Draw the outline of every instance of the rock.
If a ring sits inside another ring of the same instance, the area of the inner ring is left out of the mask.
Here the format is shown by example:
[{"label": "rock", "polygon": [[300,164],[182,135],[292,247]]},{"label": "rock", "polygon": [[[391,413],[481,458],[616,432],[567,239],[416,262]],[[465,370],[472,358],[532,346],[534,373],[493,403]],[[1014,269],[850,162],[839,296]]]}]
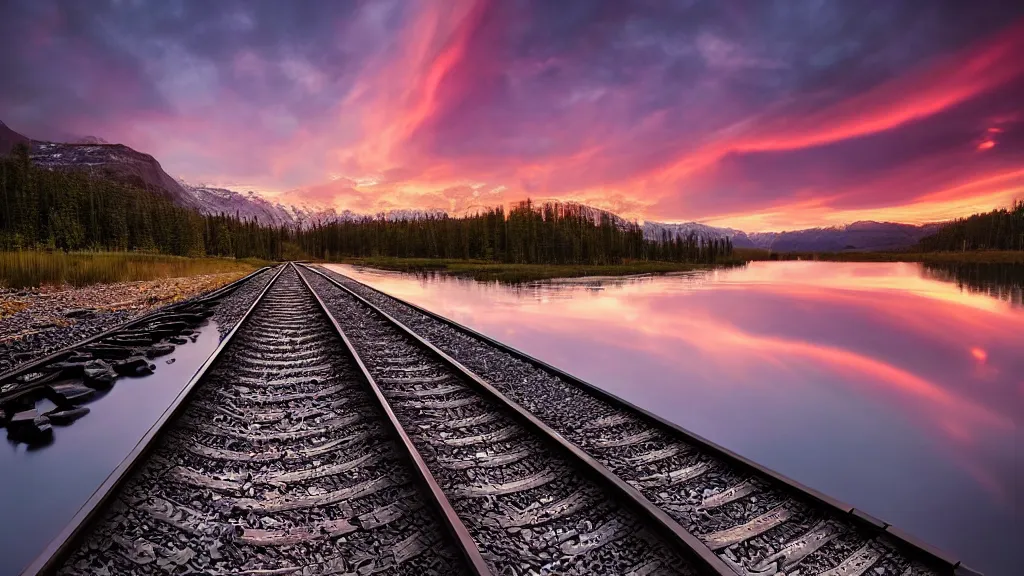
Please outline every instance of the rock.
[{"label": "rock", "polygon": [[176,348],[170,344],[157,344],[145,350],[146,357],[150,358],[154,358],[172,353]]},{"label": "rock", "polygon": [[63,315],[67,318],[77,318],[91,316],[95,313],[96,310],[92,308],[72,308],[64,311]]},{"label": "rock", "polygon": [[93,359],[93,356],[87,352],[75,350],[67,359],[67,361],[74,362],[87,362]]},{"label": "rock", "polygon": [[45,370],[53,372],[58,372],[63,375],[72,377],[82,375],[87,363],[88,362],[71,362],[66,361],[62,362],[55,362],[44,367]]},{"label": "rock", "polygon": [[20,412],[14,416],[8,424],[8,433],[9,437],[15,440],[33,444],[44,442],[52,438],[52,427],[49,418],[44,415],[39,415],[35,409]]},{"label": "rock", "polygon": [[124,335],[112,336],[104,340],[104,342],[111,345],[131,347],[136,346],[147,346],[153,342],[153,338],[150,336],[138,335]]},{"label": "rock", "polygon": [[129,358],[132,354],[132,350],[126,347],[106,345],[107,344],[91,344],[84,349],[96,357],[109,360],[115,360]]},{"label": "rock", "polygon": [[140,367],[148,367],[148,362],[146,358],[142,356],[133,356],[133,357],[113,363],[113,368],[118,374],[127,375],[134,375]]},{"label": "rock", "polygon": [[90,412],[90,409],[85,407],[76,407],[78,408],[66,409],[60,409],[52,411],[46,414],[52,423],[59,425],[67,425],[84,416]]},{"label": "rock", "polygon": [[180,345],[188,343],[187,339],[180,337],[170,337],[172,338],[168,338],[168,342],[169,342],[176,345]]},{"label": "rock", "polygon": [[77,383],[63,383],[61,384],[50,384],[48,387],[53,395],[65,404],[76,404],[81,403],[91,398],[96,392],[92,389]]},{"label": "rock", "polygon": [[38,412],[35,408],[15,413],[9,420],[8,425],[12,427],[21,425],[32,421],[39,416]]},{"label": "rock", "polygon": [[110,364],[103,360],[95,360],[88,362],[84,370],[84,374],[87,384],[103,386],[109,386],[117,377],[117,373]]}]

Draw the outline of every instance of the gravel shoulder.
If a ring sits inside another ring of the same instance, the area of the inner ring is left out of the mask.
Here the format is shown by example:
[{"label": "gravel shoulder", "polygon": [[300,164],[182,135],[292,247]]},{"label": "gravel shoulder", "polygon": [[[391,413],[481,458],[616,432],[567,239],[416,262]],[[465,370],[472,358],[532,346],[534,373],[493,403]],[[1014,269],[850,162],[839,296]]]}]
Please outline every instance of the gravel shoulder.
[{"label": "gravel shoulder", "polygon": [[52,352],[165,306],[209,292],[244,276],[243,271],[185,277],[97,285],[79,288],[65,286],[40,288],[29,290],[0,290],[0,372],[4,372],[17,365]]}]

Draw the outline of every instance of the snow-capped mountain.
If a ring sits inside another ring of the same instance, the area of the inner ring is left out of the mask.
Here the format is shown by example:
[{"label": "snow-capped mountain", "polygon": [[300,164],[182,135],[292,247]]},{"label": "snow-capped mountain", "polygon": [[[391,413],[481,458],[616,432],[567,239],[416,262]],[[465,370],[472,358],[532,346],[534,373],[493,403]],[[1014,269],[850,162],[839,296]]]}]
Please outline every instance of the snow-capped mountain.
[{"label": "snow-capped mountain", "polygon": [[[120,144],[110,144],[101,138],[89,135],[70,143],[34,141],[12,130],[0,121],[0,154],[6,154],[19,143],[29,143],[31,160],[40,166],[52,169],[85,170],[151,190],[168,198],[179,205],[212,215],[223,214],[253,219],[263,224],[302,227],[376,216],[313,206],[300,206],[269,201],[254,191],[240,192],[222,188],[190,185],[169,176],[154,157]],[[746,233],[736,229],[715,227],[695,222],[667,223],[648,221],[641,226],[645,237],[654,240],[694,235],[704,241],[729,238],[737,248],[760,248],[778,251],[827,251],[896,249],[911,246],[937,229],[938,224],[918,226],[904,224],[864,221],[842,226],[779,232]],[[396,209],[382,214],[389,220],[403,220],[445,216],[444,210]],[[597,223],[604,214],[620,227],[631,222],[609,211],[575,203]]]},{"label": "snow-capped mountain", "polygon": [[120,144],[87,144],[51,142],[31,140],[30,159],[36,164],[44,168],[84,170],[132,185],[147,189],[164,196],[179,205],[195,209],[202,209],[195,197],[164,171],[158,161],[152,156]]},{"label": "snow-capped mountain", "polygon": [[81,144],[102,145],[106,145],[111,143],[101,138],[94,136],[87,136],[89,135],[78,138],[70,143],[73,144]]},{"label": "snow-capped mountain", "polygon": [[916,244],[920,239],[933,233],[938,229],[939,224],[914,225],[884,222],[862,221],[842,226],[815,228],[791,231],[747,233],[729,228],[718,228],[694,222],[675,224],[648,222],[643,225],[645,237],[660,240],[664,230],[671,239],[676,236],[687,237],[691,232],[702,240],[730,238],[734,247],[766,249],[783,252],[815,251],[838,252],[852,250],[865,251],[899,249]]},{"label": "snow-capped mountain", "polygon": [[642,227],[646,239],[653,240],[661,240],[666,237],[672,239],[677,237],[686,238],[692,234],[698,239],[705,242],[714,239],[722,239],[727,238],[731,239],[735,247],[757,247],[744,231],[715,227],[696,222],[674,223],[665,223],[646,221]]}]

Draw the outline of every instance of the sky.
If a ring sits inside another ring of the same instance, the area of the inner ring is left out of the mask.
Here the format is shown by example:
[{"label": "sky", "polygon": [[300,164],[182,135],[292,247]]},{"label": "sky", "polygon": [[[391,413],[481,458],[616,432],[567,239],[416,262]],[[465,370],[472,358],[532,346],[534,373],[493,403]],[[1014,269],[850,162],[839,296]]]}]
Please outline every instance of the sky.
[{"label": "sky", "polygon": [[285,202],[366,212],[403,208],[438,208],[457,213],[526,199],[577,201],[641,220],[703,222],[751,231],[792,229],[868,220],[924,223],[1007,205],[1024,192],[1024,3],[1004,1],[854,2],[798,1],[397,0],[332,2],[133,0],[90,1],[5,0],[0,7],[0,120],[31,138],[63,140],[92,135],[155,155],[168,173],[192,183],[256,191]]}]

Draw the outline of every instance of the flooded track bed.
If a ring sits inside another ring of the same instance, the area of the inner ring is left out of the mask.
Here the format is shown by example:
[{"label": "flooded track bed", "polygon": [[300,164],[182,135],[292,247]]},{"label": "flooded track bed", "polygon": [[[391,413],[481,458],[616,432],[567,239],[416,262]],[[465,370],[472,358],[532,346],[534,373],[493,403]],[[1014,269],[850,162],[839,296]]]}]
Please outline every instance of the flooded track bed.
[{"label": "flooded track bed", "polygon": [[465,574],[463,553],[453,541],[429,498],[415,481],[408,455],[398,447],[381,411],[345,351],[343,343],[292,267],[287,267],[277,278],[194,390],[177,417],[163,428],[154,445],[63,559],[58,574],[150,574],[183,573],[222,574]]},{"label": "flooded track bed", "polygon": [[600,481],[598,472],[568,455],[553,439],[525,423],[508,405],[482,391],[469,378],[371,308],[316,273],[303,269],[302,273],[330,310],[453,506],[495,574],[623,574],[632,575],[715,573],[715,569],[689,557],[689,550]]},{"label": "flooded track bed", "polygon": [[334,272],[325,272],[403,323],[528,410],[576,446],[581,447],[695,535],[737,574],[865,575],[897,575],[973,573],[970,569],[912,540],[894,528],[815,493],[725,451],[512,350]]}]

